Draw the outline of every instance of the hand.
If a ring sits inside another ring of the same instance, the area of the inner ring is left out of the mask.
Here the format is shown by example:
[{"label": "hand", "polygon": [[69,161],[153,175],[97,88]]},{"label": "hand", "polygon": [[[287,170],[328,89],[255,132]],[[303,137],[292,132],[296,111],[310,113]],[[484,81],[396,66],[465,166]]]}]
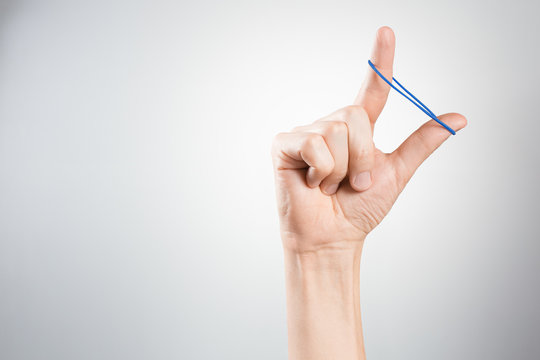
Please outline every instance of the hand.
[{"label": "hand", "polygon": [[[375,123],[386,102],[390,87],[370,69],[363,85],[353,105],[347,106],[309,125],[295,128],[292,132],[278,134],[275,138],[272,149],[277,191],[278,210],[280,216],[282,237],[285,248],[299,253],[310,252],[328,248],[353,249],[375,227],[381,222],[419,165],[450,136],[449,132],[432,120],[420,127],[392,153],[386,154],[374,147],[372,136]],[[395,44],[395,38],[391,28],[383,27],[377,33],[371,60],[386,78],[391,79]],[[459,130],[466,126],[466,119],[461,115],[453,113],[440,116],[442,120],[455,130]]]}]

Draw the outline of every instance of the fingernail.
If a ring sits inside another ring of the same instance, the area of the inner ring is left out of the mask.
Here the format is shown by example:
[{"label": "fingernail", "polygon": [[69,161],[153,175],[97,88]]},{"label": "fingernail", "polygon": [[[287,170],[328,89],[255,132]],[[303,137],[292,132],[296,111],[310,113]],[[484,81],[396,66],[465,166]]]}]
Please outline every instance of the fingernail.
[{"label": "fingernail", "polygon": [[356,190],[361,191],[365,190],[369,188],[371,184],[371,175],[369,171],[365,171],[358,174],[354,179],[354,183]]},{"label": "fingernail", "polygon": [[326,193],[324,194],[330,195],[334,194],[337,191],[339,184],[334,184],[327,186],[323,191]]}]

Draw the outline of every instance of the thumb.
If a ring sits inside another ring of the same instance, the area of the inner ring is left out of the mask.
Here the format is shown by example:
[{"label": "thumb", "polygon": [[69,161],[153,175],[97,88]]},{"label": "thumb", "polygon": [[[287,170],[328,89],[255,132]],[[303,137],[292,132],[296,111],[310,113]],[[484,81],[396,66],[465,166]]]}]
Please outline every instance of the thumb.
[{"label": "thumb", "polygon": [[[434,120],[430,120],[424,124],[406,139],[391,155],[396,163],[396,170],[399,179],[407,183],[418,167],[447,139],[451,134]],[[467,121],[464,116],[456,113],[451,113],[439,116],[438,118],[456,131],[460,130],[467,125]]]}]

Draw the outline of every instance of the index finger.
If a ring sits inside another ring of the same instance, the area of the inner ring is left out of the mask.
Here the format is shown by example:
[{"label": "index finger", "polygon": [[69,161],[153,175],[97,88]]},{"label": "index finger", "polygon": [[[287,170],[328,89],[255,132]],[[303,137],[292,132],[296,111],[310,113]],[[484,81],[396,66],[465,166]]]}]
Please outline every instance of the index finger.
[{"label": "index finger", "polygon": [[[368,73],[360,90],[353,104],[359,105],[365,109],[373,126],[384,107],[391,87],[382,79],[369,67]],[[388,79],[392,79],[392,74],[395,46],[395,37],[391,28],[386,26],[378,29],[371,57],[371,60],[380,72]]]}]

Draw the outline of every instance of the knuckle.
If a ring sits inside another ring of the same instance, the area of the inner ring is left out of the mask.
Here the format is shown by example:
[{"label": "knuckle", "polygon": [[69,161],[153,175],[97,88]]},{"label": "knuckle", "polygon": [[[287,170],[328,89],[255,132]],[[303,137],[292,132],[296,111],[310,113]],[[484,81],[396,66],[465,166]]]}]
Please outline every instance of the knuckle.
[{"label": "knuckle", "polygon": [[279,142],[283,137],[287,133],[281,132],[275,135],[273,139],[273,143]]},{"label": "knuckle", "polygon": [[286,133],[281,132],[277,134],[273,137],[272,143],[272,147],[276,146],[277,145],[281,142],[283,138],[286,134]]},{"label": "knuckle", "polygon": [[[421,130],[417,131],[417,142],[419,147],[425,152],[430,152],[430,147],[429,145],[430,139],[425,130],[424,132],[422,128]],[[435,126],[439,126],[435,122],[435,121],[432,122],[436,124]]]},{"label": "knuckle", "polygon": [[321,135],[313,133],[307,133],[305,137],[303,146],[311,148],[317,148],[322,145],[324,141]]},{"label": "knuckle", "polygon": [[353,160],[363,160],[371,158],[373,154],[373,150],[371,148],[367,147],[361,147],[357,149],[351,155],[351,156]]},{"label": "knuckle", "polygon": [[358,151],[351,155],[350,161],[350,165],[351,169],[356,170],[362,169],[366,170],[371,168],[374,163],[374,154],[372,150],[366,149],[359,149]]},{"label": "knuckle", "polygon": [[347,166],[343,166],[336,169],[335,167],[334,170],[334,174],[337,181],[341,181],[347,174],[347,170],[348,170]]},{"label": "knuckle", "polygon": [[322,161],[321,162],[318,167],[321,173],[325,174],[326,175],[331,174],[334,170],[335,165],[333,160],[329,159],[328,160]]},{"label": "knuckle", "polygon": [[372,152],[370,148],[360,148],[359,150],[358,148],[357,156],[360,158],[365,158],[370,157]]},{"label": "knuckle", "polygon": [[330,121],[332,122],[328,122],[326,129],[326,134],[330,136],[340,135],[342,134],[346,134],[348,129],[346,124],[342,121]]},{"label": "knuckle", "polygon": [[348,105],[342,109],[343,115],[347,118],[356,117],[361,115],[364,111],[362,107],[358,105]]},{"label": "knuckle", "polygon": [[271,154],[274,154],[278,152],[281,147],[281,146],[283,139],[287,134],[288,133],[280,132],[273,137],[271,145]]}]

